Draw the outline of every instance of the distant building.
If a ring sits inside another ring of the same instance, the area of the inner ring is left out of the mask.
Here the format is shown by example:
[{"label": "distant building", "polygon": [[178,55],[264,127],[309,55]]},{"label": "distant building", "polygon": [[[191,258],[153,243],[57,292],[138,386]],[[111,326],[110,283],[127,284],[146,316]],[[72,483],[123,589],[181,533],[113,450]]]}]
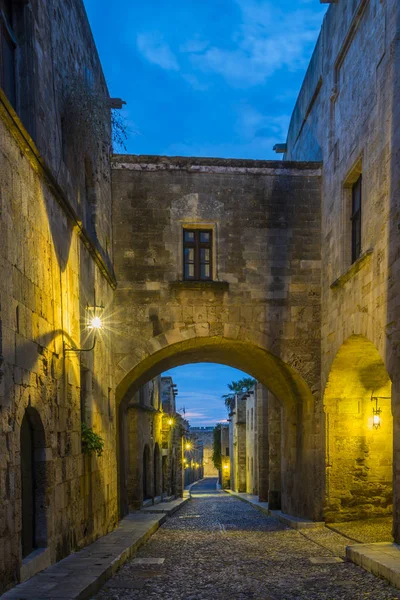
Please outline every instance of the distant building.
[{"label": "distant building", "polygon": [[195,436],[197,439],[203,443],[204,456],[203,461],[204,473],[204,477],[218,477],[218,471],[215,467],[212,459],[213,455],[213,437],[214,427],[190,427],[190,432],[191,436]]}]

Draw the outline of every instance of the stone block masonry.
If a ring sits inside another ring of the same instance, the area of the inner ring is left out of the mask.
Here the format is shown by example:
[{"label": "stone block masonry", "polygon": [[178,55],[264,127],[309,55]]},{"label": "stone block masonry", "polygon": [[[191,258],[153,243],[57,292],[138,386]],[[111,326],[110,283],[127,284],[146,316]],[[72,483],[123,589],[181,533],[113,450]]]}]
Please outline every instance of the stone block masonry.
[{"label": "stone block masonry", "polygon": [[[307,498],[306,486],[295,485],[296,478],[318,481],[323,477],[316,457],[321,448],[318,423],[321,418],[319,402],[320,300],[320,164],[197,158],[134,156],[115,156],[113,160],[113,177],[114,261],[119,284],[115,299],[122,323],[130,323],[116,342],[117,401],[122,408],[138,387],[158,372],[180,364],[201,360],[226,363],[248,372],[271,389],[286,407],[285,417],[290,436],[287,449],[286,487],[281,493],[286,512],[309,517],[322,511],[322,504],[317,500],[322,488],[315,489]],[[211,272],[209,281],[186,281],[183,275],[183,235],[186,228],[212,231]],[[296,435],[290,420],[305,419],[300,429],[310,434]],[[294,497],[301,486],[303,499]],[[308,459],[300,464],[300,455]],[[298,380],[290,384],[291,377]]]}]

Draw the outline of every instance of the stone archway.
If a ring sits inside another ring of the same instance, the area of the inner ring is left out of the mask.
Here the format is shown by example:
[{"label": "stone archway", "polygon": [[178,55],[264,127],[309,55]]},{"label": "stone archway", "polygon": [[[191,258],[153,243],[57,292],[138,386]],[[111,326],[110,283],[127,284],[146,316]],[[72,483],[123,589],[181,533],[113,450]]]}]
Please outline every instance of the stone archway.
[{"label": "stone archway", "polygon": [[[318,417],[313,396],[309,387],[295,369],[267,350],[251,341],[250,332],[246,339],[198,336],[187,339],[181,330],[179,339],[170,337],[164,336],[164,347],[154,352],[149,352],[146,358],[137,362],[121,381],[117,389],[117,403],[121,414],[136,391],[147,381],[166,370],[184,364],[199,362],[211,362],[225,364],[242,370],[250,374],[268,388],[281,403],[283,407],[283,432],[286,454],[284,458],[285,469],[282,484],[282,511],[297,516],[320,520],[322,512],[322,467],[320,463],[321,443],[317,427]],[[124,511],[124,492],[123,485],[120,489],[121,511]],[[121,458],[125,450],[122,443],[119,446]]]},{"label": "stone archway", "polygon": [[[324,394],[324,408],[326,415],[326,501],[325,518],[327,522],[356,520],[391,515],[393,500],[392,466],[393,460],[393,421],[391,403],[391,381],[383,361],[375,345],[362,335],[352,335],[342,344],[333,361]],[[378,406],[381,410],[379,427],[374,427],[373,412]]]}]

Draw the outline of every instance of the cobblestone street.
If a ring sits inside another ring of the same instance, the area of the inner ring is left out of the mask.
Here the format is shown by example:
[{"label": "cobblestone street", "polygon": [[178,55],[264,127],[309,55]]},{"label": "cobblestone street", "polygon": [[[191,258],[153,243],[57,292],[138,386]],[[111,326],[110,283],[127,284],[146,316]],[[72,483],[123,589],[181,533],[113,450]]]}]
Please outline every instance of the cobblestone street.
[{"label": "cobblestone street", "polygon": [[355,600],[362,599],[379,600],[400,599],[400,593],[386,583],[351,563],[343,560],[345,546],[351,543],[348,539],[328,529],[312,530],[304,534],[285,527],[274,519],[259,512],[246,503],[216,490],[216,479],[207,479],[192,488],[192,500],[163,525],[143,548],[110,580],[96,596],[96,600],[142,600],[162,598],[166,600],[249,600],[287,600],[291,599],[328,600]]}]

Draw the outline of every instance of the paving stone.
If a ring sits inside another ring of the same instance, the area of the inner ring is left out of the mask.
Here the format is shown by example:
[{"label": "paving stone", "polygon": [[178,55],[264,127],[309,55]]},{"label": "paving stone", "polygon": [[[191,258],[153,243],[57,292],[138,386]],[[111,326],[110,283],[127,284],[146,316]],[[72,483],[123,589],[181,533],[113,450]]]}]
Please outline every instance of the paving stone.
[{"label": "paving stone", "polygon": [[362,568],[341,559],[349,539],[326,528],[314,530],[297,531],[230,495],[215,491],[215,480],[207,480],[192,488],[192,501],[182,508],[182,512],[169,519],[138,552],[136,558],[166,558],[163,564],[157,571],[157,576],[146,579],[142,589],[122,589],[113,583],[122,580],[137,581],[139,566],[128,560],[116,576],[94,597],[98,600],[218,600],[400,600],[400,592]]},{"label": "paving stone", "polygon": [[137,559],[133,559],[132,564],[141,565],[147,565],[152,564],[161,565],[165,562],[165,558],[135,558]]}]

